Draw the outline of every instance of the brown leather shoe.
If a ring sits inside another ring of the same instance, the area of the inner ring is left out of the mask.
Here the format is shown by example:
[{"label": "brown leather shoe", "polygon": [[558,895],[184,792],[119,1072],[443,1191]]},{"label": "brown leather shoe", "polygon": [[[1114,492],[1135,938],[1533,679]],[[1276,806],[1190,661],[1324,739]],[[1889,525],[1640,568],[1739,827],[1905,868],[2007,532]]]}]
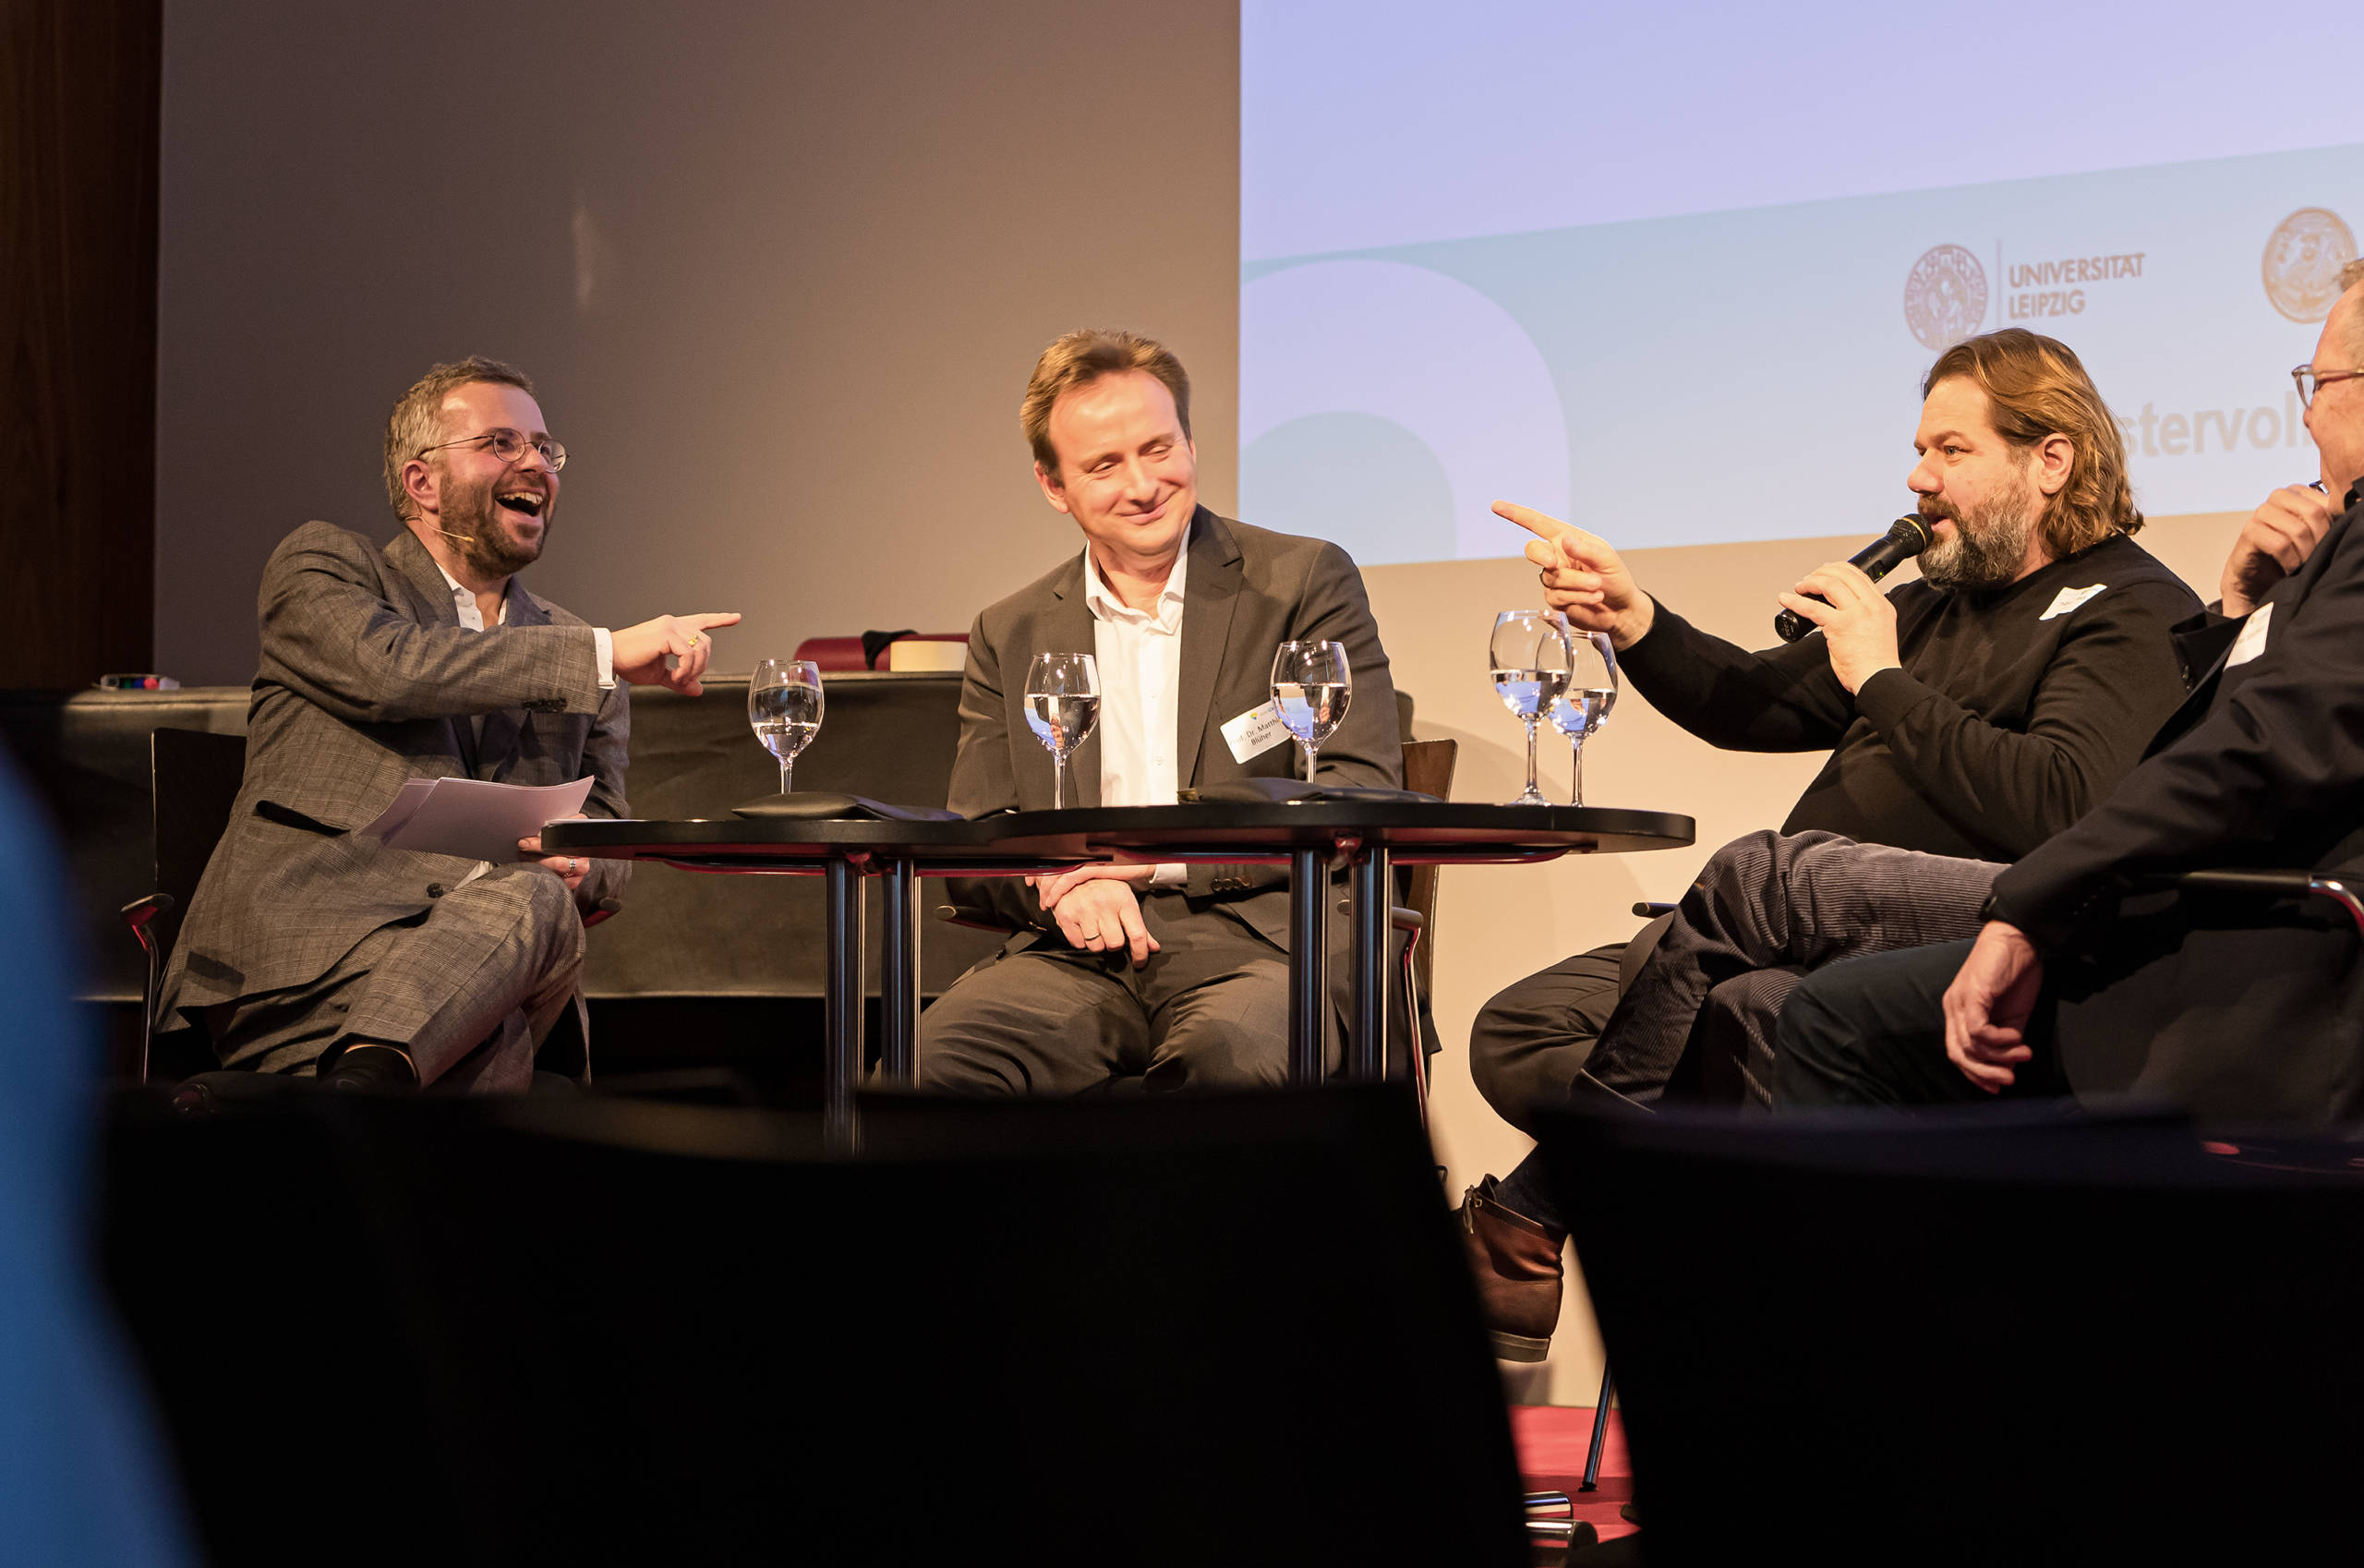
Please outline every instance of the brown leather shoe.
[{"label": "brown leather shoe", "polygon": [[1496,1178],[1490,1175],[1465,1192],[1457,1218],[1478,1293],[1481,1313],[1498,1359],[1531,1363],[1545,1360],[1561,1309],[1563,1286],[1562,1253],[1565,1234],[1502,1205],[1495,1198]]}]

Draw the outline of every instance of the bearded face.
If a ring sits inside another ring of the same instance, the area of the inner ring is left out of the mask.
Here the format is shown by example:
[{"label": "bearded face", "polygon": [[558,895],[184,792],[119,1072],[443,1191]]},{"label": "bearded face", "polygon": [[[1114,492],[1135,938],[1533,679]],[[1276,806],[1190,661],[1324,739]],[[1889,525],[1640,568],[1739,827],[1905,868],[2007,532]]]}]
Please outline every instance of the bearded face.
[{"label": "bearded face", "polygon": [[1919,558],[1921,575],[1930,585],[1942,589],[1997,588],[2017,580],[2026,561],[2028,547],[2042,512],[2042,500],[2023,471],[2016,471],[1996,490],[1965,512],[1942,496],[1924,496],[1919,510],[1924,521],[1950,520],[1954,525],[1949,535],[1939,535]]},{"label": "bearded face", "polygon": [[440,525],[473,569],[491,577],[507,577],[533,563],[542,551],[556,499],[535,475],[520,475],[513,469],[490,476],[466,476],[454,468],[446,471]]}]

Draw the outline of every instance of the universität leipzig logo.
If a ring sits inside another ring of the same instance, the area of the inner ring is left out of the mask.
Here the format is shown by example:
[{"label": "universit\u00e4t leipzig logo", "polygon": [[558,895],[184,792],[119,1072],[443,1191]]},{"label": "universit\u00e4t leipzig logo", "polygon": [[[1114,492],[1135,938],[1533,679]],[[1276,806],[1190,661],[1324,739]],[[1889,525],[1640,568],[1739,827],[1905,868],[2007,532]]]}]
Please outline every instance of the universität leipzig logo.
[{"label": "universit\u00e4t leipzig logo", "polygon": [[2340,292],[2336,279],[2340,269],[2358,255],[2355,236],[2338,215],[2325,209],[2307,208],[2294,211],[2276,226],[2264,247],[2261,269],[2264,290],[2274,308],[2290,320],[2310,323],[2323,320]]},{"label": "universit\u00e4t leipzig logo", "polygon": [[1941,352],[1974,333],[1984,321],[1989,296],[1986,276],[1976,256],[1962,247],[1948,244],[1931,248],[1915,262],[1906,281],[1903,304],[1907,323],[1918,341],[1930,350]]}]

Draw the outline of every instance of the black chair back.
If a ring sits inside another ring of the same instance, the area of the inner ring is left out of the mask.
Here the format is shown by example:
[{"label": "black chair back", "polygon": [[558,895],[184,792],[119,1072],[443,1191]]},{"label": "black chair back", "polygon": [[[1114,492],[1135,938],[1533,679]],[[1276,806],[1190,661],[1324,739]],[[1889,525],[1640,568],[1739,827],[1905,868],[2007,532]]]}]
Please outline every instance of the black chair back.
[{"label": "black chair back", "polygon": [[[380,1101],[311,1092],[191,1123],[121,1111],[113,1144],[107,1252],[116,1293],[175,1434],[208,1550],[220,1562],[329,1555],[343,1563],[562,1562],[1091,1564],[1524,1564],[1516,1473],[1499,1384],[1416,1119],[1401,1092],[1376,1088],[1224,1100],[1148,1099],[986,1107],[904,1101],[865,1104],[863,1156],[828,1158],[811,1119],[621,1101]],[[208,1194],[205,1224],[188,1224],[188,1193]]]},{"label": "black chair back", "polygon": [[231,812],[243,780],[246,743],[244,737],[160,727],[151,735],[154,891],[171,896],[175,905],[152,922],[160,953],[169,955],[210,857],[228,826]]},{"label": "black chair back", "polygon": [[1694,1115],[1598,1121],[1565,1112],[1540,1116],[1543,1148],[1618,1379],[1651,1564],[1725,1563],[1764,1555],[1775,1541],[1809,1562],[2302,1562],[2317,1541],[2352,1528],[2353,1476],[2364,1462],[2364,1365],[2355,1326],[2364,1316],[2364,1182],[2346,1148],[2310,1169],[2264,1169],[2210,1154],[2179,1121],[2153,1118],[2092,1120],[1998,1107],[1984,1116],[1779,1121]]}]

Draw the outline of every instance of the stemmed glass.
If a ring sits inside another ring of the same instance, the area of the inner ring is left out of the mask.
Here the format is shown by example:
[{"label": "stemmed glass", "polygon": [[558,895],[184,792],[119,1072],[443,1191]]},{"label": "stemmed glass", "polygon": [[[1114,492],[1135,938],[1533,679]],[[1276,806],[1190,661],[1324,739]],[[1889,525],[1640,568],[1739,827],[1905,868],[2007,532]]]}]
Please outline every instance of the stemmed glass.
[{"label": "stemmed glass", "polygon": [[1614,650],[1607,633],[1570,632],[1571,674],[1567,688],[1553,703],[1550,711],[1552,726],[1572,742],[1574,756],[1574,785],[1571,804],[1584,805],[1582,780],[1585,742],[1605,724],[1617,698],[1620,681]]},{"label": "stemmed glass", "polygon": [[1502,611],[1497,618],[1490,643],[1490,659],[1494,688],[1507,708],[1524,722],[1526,739],[1526,786],[1511,804],[1550,804],[1538,786],[1537,746],[1538,720],[1568,687],[1571,670],[1570,631],[1563,616],[1556,610]]},{"label": "stemmed glass", "polygon": [[778,759],[780,770],[780,794],[790,793],[794,759],[815,736],[824,718],[825,700],[818,666],[812,661],[766,659],[759,663],[750,680],[748,697],[749,720],[759,742]]},{"label": "stemmed glass", "polygon": [[1289,641],[1279,645],[1272,669],[1271,694],[1283,725],[1298,742],[1304,757],[1307,782],[1313,779],[1319,748],[1335,730],[1348,711],[1351,698],[1351,673],[1347,653],[1341,643],[1321,641]]},{"label": "stemmed glass", "polygon": [[1039,741],[1052,753],[1055,763],[1054,809],[1062,809],[1069,757],[1096,727],[1100,704],[1100,690],[1094,656],[1077,653],[1042,653],[1031,661],[1025,688],[1027,720]]}]

